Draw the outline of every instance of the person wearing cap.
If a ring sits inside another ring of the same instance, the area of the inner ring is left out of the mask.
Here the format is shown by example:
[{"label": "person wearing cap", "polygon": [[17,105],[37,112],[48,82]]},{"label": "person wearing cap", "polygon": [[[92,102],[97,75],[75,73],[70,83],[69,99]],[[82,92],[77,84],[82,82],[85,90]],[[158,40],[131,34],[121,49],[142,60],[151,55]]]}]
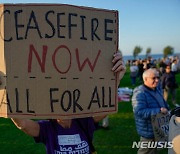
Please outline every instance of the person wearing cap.
[{"label": "person wearing cap", "polygon": [[[167,113],[169,108],[167,103],[166,102],[163,97],[162,90],[159,83],[159,72],[155,69],[151,68],[146,70],[143,74],[143,78],[144,84],[134,89],[132,99],[132,103],[135,120],[137,132],[139,134],[140,138],[140,142],[144,142],[148,143],[154,141],[154,135],[152,126],[151,121],[151,116],[160,113],[166,114]],[[158,149],[154,148],[143,148],[139,147],[138,154],[156,154]]]},{"label": "person wearing cap", "polygon": [[[106,117],[104,116],[98,116],[94,117],[91,117],[75,119],[71,119],[61,120],[63,119],[45,120],[35,121],[28,119],[21,119],[13,118],[12,120],[17,127],[27,134],[33,137],[37,143],[42,143],[46,146],[46,150],[47,154],[51,154],[53,153],[57,154],[62,153],[85,153],[87,154],[92,153],[95,151],[94,147],[92,143],[93,134],[95,130],[95,123],[101,120]],[[113,56],[112,64],[113,63],[112,71],[117,74],[118,81],[120,81],[122,78],[125,72],[125,67],[123,62],[121,53],[117,51]]]}]

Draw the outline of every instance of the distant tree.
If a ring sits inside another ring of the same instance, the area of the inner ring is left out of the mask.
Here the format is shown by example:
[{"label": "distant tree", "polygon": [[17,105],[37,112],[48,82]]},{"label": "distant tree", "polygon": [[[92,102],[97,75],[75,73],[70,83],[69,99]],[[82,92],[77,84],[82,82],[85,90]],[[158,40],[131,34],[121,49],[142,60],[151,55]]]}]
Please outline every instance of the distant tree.
[{"label": "distant tree", "polygon": [[148,58],[151,52],[151,48],[147,48],[146,53],[146,58]]},{"label": "distant tree", "polygon": [[141,54],[142,48],[140,46],[136,46],[134,49],[133,54],[135,60],[136,58],[137,57],[140,52]]},{"label": "distant tree", "polygon": [[174,53],[174,48],[170,46],[168,46],[164,48],[163,53],[164,57],[168,57],[166,56],[171,55]]}]

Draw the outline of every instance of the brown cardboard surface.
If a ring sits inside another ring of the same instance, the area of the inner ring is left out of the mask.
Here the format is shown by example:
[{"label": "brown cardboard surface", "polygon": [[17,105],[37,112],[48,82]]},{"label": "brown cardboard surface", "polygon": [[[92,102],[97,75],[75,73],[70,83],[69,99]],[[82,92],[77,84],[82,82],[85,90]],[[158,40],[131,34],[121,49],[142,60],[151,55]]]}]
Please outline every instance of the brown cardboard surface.
[{"label": "brown cardboard surface", "polygon": [[117,112],[117,81],[115,76],[111,70],[112,66],[112,55],[118,48],[118,12],[116,11],[75,6],[70,5],[52,4],[5,4],[0,6],[0,32],[1,36],[0,41],[0,77],[3,82],[0,86],[0,117],[7,117],[40,118],[71,118],[105,114]]}]

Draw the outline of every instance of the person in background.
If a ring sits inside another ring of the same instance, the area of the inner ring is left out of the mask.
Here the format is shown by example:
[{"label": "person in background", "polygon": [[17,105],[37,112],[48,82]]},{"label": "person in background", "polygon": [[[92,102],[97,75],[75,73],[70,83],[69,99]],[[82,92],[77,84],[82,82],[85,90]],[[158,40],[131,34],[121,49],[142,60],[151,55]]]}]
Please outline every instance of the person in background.
[{"label": "person in background", "polygon": [[172,102],[174,106],[178,106],[180,105],[176,104],[176,89],[178,86],[176,82],[175,74],[171,71],[171,66],[169,65],[167,65],[165,71],[165,72],[162,76],[161,80],[162,84],[162,87],[164,91],[164,99],[167,101],[169,94],[173,95],[172,96]]},{"label": "person in background", "polygon": [[140,81],[143,81],[142,76],[142,75],[144,71],[143,66],[144,68],[143,61],[144,60],[139,60],[138,65],[138,76]]},{"label": "person in background", "polygon": [[[159,113],[163,113],[165,114],[167,113],[169,108],[167,103],[166,102],[163,97],[162,90],[159,83],[159,72],[155,69],[151,68],[146,70],[143,74],[143,80],[144,84],[134,89],[132,99],[132,103],[135,120],[136,126],[137,131],[140,137],[140,142],[150,142],[154,141],[154,135],[152,126],[151,121],[151,116]],[[138,153],[139,154],[155,154],[157,153],[157,149],[155,148],[139,148]]]},{"label": "person in background", "polygon": [[175,58],[172,62],[171,67],[172,72],[175,74],[178,72],[178,67],[177,60]]},{"label": "person in background", "polygon": [[180,56],[176,56],[175,58],[177,62],[178,72],[180,72]]},{"label": "person in background", "polygon": [[[28,119],[24,119],[12,118],[12,120],[17,127],[18,128],[27,134],[33,137],[34,137],[36,143],[42,143],[46,146],[46,150],[47,154],[56,154],[68,152],[69,153],[84,153],[89,154],[94,152],[95,150],[93,144],[92,145],[93,134],[95,130],[95,122],[97,123],[98,122],[104,118],[105,118],[105,114],[104,116],[89,117],[85,118],[73,119],[61,119],[45,120],[35,121]],[[117,78],[119,82],[122,78],[125,72],[125,67],[123,63],[122,56],[120,52],[118,52],[113,55],[113,59],[112,61],[113,65],[112,70],[115,73],[117,73]]]},{"label": "person in background", "polygon": [[160,60],[159,65],[160,74],[162,77],[162,74],[164,74],[166,66],[165,62],[165,58],[164,58]]},{"label": "person in background", "polygon": [[137,62],[135,61],[133,61],[131,66],[130,67],[130,76],[132,85],[135,86],[136,82],[136,78],[138,74],[138,69]]},{"label": "person in background", "polygon": [[170,65],[171,63],[171,61],[169,57],[165,58],[165,63],[166,65]]}]

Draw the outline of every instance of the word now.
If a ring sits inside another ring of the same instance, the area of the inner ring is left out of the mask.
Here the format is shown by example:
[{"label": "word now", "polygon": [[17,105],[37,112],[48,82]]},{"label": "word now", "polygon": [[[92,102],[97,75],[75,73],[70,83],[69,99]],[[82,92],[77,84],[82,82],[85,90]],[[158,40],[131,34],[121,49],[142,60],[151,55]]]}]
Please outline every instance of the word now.
[{"label": "word now", "polygon": [[[52,62],[55,69],[58,73],[65,74],[70,70],[72,63],[72,54],[69,48],[65,45],[59,45],[55,50],[52,55]],[[44,45],[42,47],[42,55],[40,56],[34,46],[34,45],[31,44],[29,47],[28,67],[28,73],[31,73],[32,69],[32,63],[33,55],[34,55],[41,69],[41,72],[44,73],[45,73],[46,69],[46,59],[48,50],[48,46]],[[86,58],[81,64],[79,54],[79,50],[77,47],[75,50],[76,59],[79,71],[82,71],[87,62],[88,66],[89,65],[91,72],[93,72],[95,68],[96,64],[101,53],[101,50],[99,50],[94,61],[94,62],[91,63],[89,59],[90,58]],[[66,52],[69,56],[69,64],[65,67],[68,67],[64,70],[61,70],[57,64],[56,59],[58,51],[59,53],[63,51],[62,50]],[[41,57],[43,58],[40,58]]]}]

